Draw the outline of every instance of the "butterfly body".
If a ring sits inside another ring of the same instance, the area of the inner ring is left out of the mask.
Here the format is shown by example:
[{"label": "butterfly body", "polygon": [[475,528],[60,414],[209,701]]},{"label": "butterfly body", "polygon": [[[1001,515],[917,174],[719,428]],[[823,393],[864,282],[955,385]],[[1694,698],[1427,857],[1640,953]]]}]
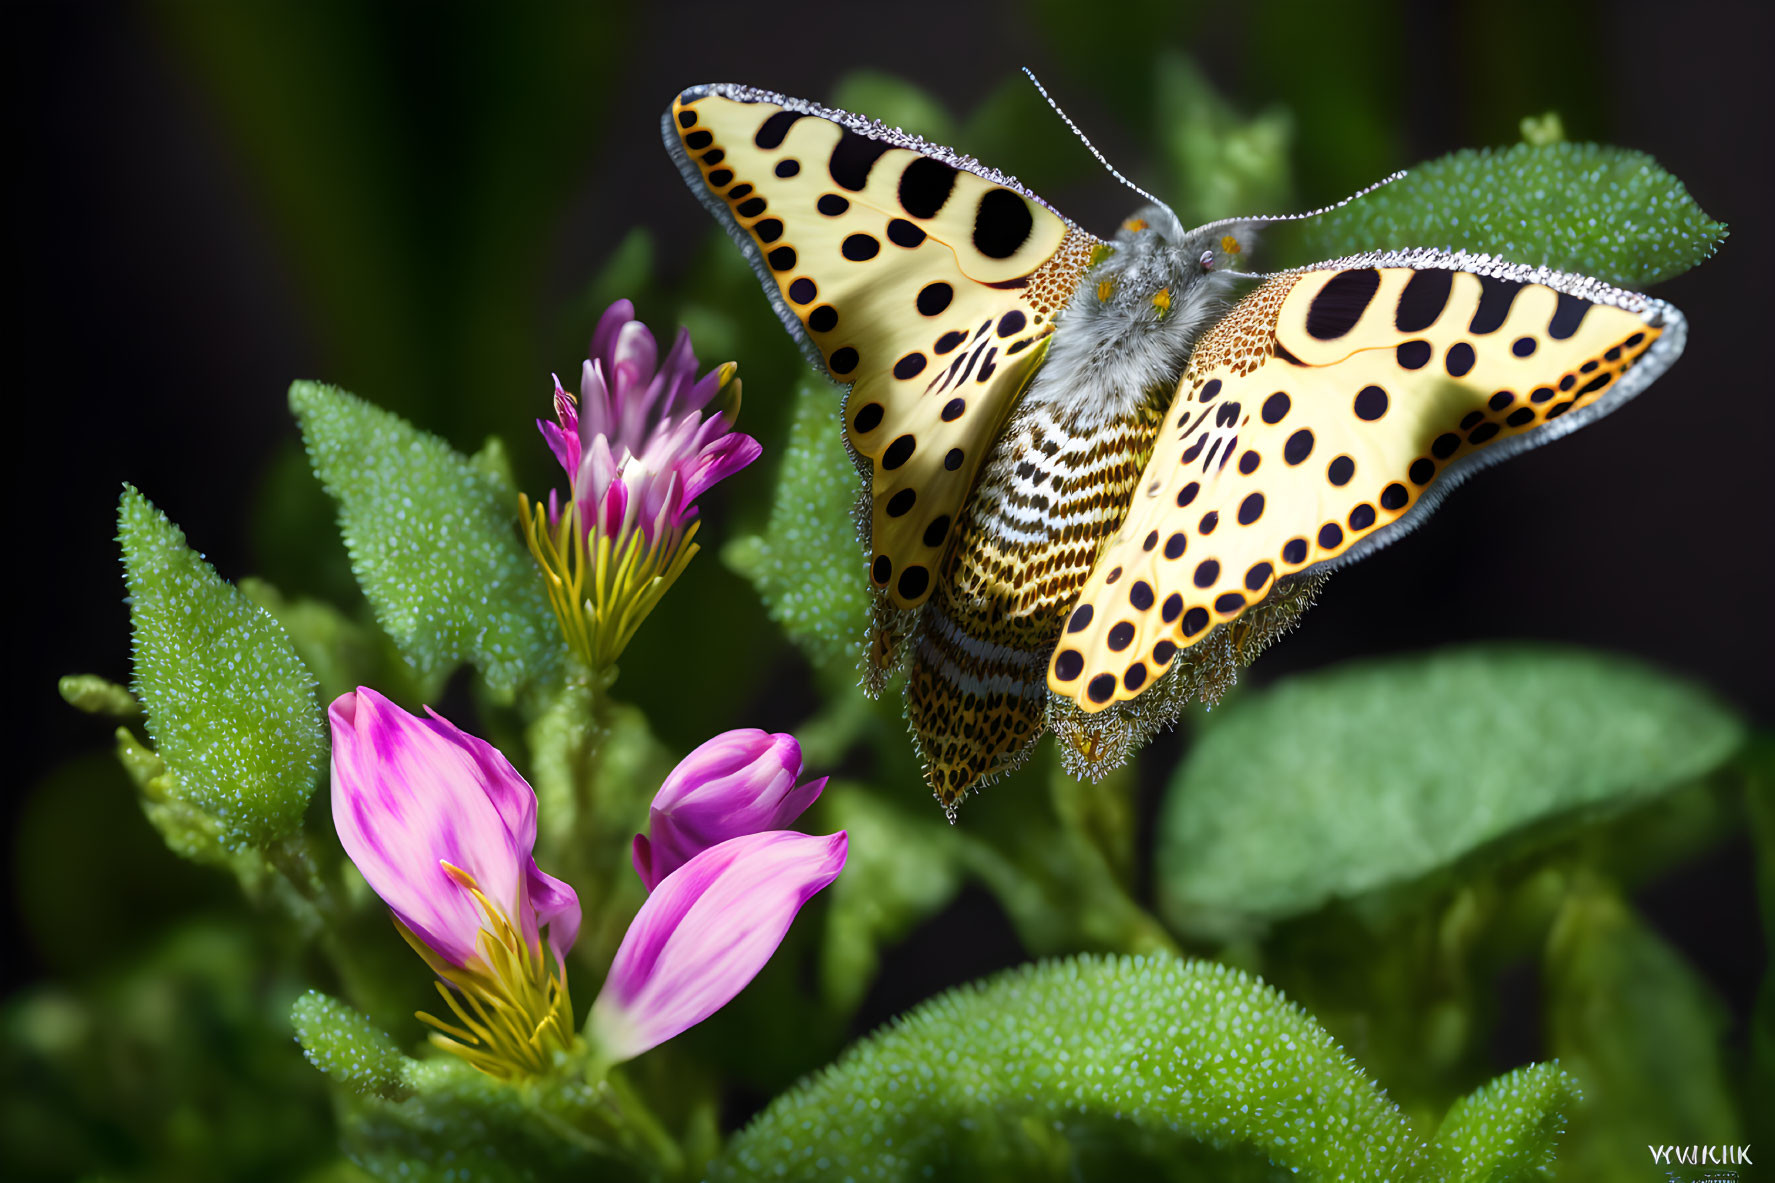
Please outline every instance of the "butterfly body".
[{"label": "butterfly body", "polygon": [[1018,765],[1048,726],[1047,661],[1104,541],[1117,527],[1153,447],[1162,416],[1197,334],[1229,304],[1233,284],[1208,268],[1165,210],[1146,209],[1128,220],[1112,244],[1100,245],[1061,317],[1065,326],[990,452],[962,517],[935,595],[917,622],[906,702],[915,742],[939,796],[949,799]]},{"label": "butterfly body", "polygon": [[1684,321],[1669,305],[1582,277],[1438,250],[1376,253],[1250,280],[1228,274],[1253,247],[1257,218],[1186,230],[1165,207],[1144,208],[1107,243],[1078,228],[1014,182],[971,159],[864,119],[752,88],[716,85],[685,90],[664,119],[664,139],[686,180],[746,253],[784,323],[817,368],[850,387],[843,404],[844,437],[866,482],[860,510],[875,601],[862,681],[875,694],[903,669],[908,720],[931,787],[949,810],[970,790],[1020,763],[1043,732],[1053,730],[1074,773],[1101,776],[1198,696],[1213,703],[1261,648],[1296,622],[1330,570],[1400,536],[1472,469],[1564,433],[1632,398],[1681,352]]}]

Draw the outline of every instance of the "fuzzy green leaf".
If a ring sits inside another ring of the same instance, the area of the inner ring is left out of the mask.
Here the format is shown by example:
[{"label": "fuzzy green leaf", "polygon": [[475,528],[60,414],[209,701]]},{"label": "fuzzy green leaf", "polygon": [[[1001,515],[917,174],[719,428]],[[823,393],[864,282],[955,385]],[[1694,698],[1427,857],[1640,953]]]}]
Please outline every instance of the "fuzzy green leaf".
[{"label": "fuzzy green leaf", "polygon": [[709,1173],[713,1179],[836,1177],[855,1179],[971,1178],[1468,1179],[1528,1179],[1541,1166],[1575,1092],[1555,1068],[1525,1068],[1459,1103],[1442,1126],[1448,1140],[1433,1148],[1310,1016],[1270,987],[1226,965],[1159,957],[1081,957],[1029,966],[939,996],[849,1050],[836,1064],[781,1096],[735,1138]]},{"label": "fuzzy green leaf", "polygon": [[1156,868],[1163,911],[1178,928],[1206,937],[1232,937],[1338,899],[1353,899],[1388,889],[1403,890],[1483,849],[1506,855],[1603,813],[1623,810],[1708,773],[1731,755],[1744,737],[1740,720],[1699,688],[1624,659],[1572,650],[1488,645],[1352,665],[1288,681],[1217,711],[1174,779],[1162,816]]},{"label": "fuzzy green leaf", "polygon": [[217,839],[230,850],[268,846],[298,828],[327,752],[325,730],[313,679],[278,622],[224,580],[187,545],[183,532],[136,490],[126,486],[119,508],[119,532],[130,599],[135,667],[133,691],[145,710],[147,730],[175,781],[170,792],[217,823]]},{"label": "fuzzy green leaf", "polygon": [[1264,1162],[1311,1177],[1396,1178],[1422,1168],[1429,1150],[1390,1101],[1304,1012],[1261,983],[1225,966],[1160,957],[1075,958],[1026,967],[941,995],[849,1050],[835,1065],[781,1096],[735,1138],[709,1174],[716,1179],[840,1177],[877,1180],[1088,1175],[1102,1155],[1136,1151],[1155,1169],[1217,1154],[1215,1177],[1273,1177]]},{"label": "fuzzy green leaf", "polygon": [[293,383],[289,396],[317,476],[339,506],[340,525],[356,575],[381,624],[412,666],[425,698],[434,697],[458,662],[472,661],[495,694],[508,701],[523,684],[552,676],[560,667],[561,642],[534,564],[516,528],[516,495],[499,473],[496,452],[472,459],[454,451],[444,441],[343,391],[311,382]]},{"label": "fuzzy green leaf", "polygon": [[866,553],[856,531],[854,514],[861,486],[857,470],[843,447],[839,392],[825,383],[806,381],[798,390],[788,443],[785,447],[769,522],[762,535],[739,538],[725,548],[722,560],[756,587],[771,616],[817,664],[854,661],[866,624],[869,599]]},{"label": "fuzzy green leaf", "polygon": [[1628,288],[1641,288],[1680,275],[1711,255],[1726,235],[1726,227],[1706,215],[1682,185],[1646,153],[1610,146],[1559,142],[1456,152],[1413,168],[1405,178],[1303,225],[1295,262],[1306,262],[1380,249],[1435,247],[1494,254],[1515,263],[1585,274]]},{"label": "fuzzy green leaf", "polygon": [[323,1073],[352,1092],[399,1100],[411,1093],[405,1082],[405,1072],[414,1062],[400,1052],[388,1035],[375,1027],[365,1015],[337,999],[312,989],[300,996],[292,1006],[291,1022],[306,1058]]},{"label": "fuzzy green leaf", "polygon": [[1551,1177],[1558,1140],[1566,1128],[1568,1112],[1582,1099],[1576,1080],[1552,1063],[1529,1065],[1495,1079],[1454,1104],[1437,1132],[1432,1150],[1441,1178],[1462,1183],[1510,1183]]}]

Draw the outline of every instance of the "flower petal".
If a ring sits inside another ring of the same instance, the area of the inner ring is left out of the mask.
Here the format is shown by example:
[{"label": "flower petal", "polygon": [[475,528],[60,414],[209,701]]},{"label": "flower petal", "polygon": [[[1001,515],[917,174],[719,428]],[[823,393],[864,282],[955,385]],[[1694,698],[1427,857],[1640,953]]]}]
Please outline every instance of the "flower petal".
[{"label": "flower petal", "polygon": [[[446,862],[472,875],[486,897],[515,920],[521,920],[524,884],[521,864],[529,859],[534,838],[534,795],[503,759],[489,760],[482,744],[440,719],[418,720],[373,690],[362,687],[337,699],[328,710],[333,736],[331,793],[334,821],[345,852],[399,920],[447,960],[462,966],[474,959],[483,917],[472,895],[442,869]],[[529,796],[528,810],[515,797],[520,792]]]},{"label": "flower petal", "polygon": [[762,448],[758,441],[743,433],[732,433],[719,438],[707,446],[688,467],[685,482],[684,500],[687,507],[692,508],[697,497],[719,482],[736,473],[756,460],[762,454]]},{"label": "flower petal", "polygon": [[617,336],[625,325],[635,319],[635,310],[631,301],[623,297],[612,303],[602,315],[592,337],[588,356],[595,359],[608,357]]},{"label": "flower petal", "polygon": [[538,418],[537,425],[551,451],[567,473],[570,482],[578,473],[581,448],[578,426],[578,413],[574,400],[561,387],[558,377],[554,377],[555,389],[554,403],[558,420],[557,425]]},{"label": "flower petal", "polygon": [[588,1022],[603,1051],[615,1060],[627,1060],[699,1023],[735,997],[754,978],[778,947],[802,904],[840,874],[849,848],[846,832],[820,837],[779,830],[735,838],[703,852],[663,880],[640,909],[624,937]]},{"label": "flower petal", "polygon": [[[564,957],[575,941],[581,922],[581,907],[574,889],[565,882],[542,872],[532,857],[526,870],[528,895],[534,917],[533,928],[548,927],[548,940],[558,966],[564,968]],[[534,939],[535,932],[526,932],[527,938]]]},{"label": "flower petal", "polygon": [[735,837],[786,828],[816,799],[825,783],[824,778],[796,789],[803,767],[800,746],[792,736],[740,728],[717,736],[696,748],[667,776],[650,807],[648,856],[645,865],[637,859],[636,870],[650,891],[665,877],[704,850]]}]

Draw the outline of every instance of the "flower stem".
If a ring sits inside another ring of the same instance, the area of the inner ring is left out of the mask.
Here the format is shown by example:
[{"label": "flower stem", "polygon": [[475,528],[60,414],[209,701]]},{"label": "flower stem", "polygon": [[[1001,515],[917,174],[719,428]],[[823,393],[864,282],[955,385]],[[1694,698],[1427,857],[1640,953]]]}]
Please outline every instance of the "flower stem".
[{"label": "flower stem", "polygon": [[649,1158],[666,1178],[681,1178],[686,1170],[686,1162],[682,1150],[634,1089],[618,1071],[608,1071],[604,1079],[612,1093],[619,1116],[619,1128],[627,1135],[635,1135],[644,1146]]}]

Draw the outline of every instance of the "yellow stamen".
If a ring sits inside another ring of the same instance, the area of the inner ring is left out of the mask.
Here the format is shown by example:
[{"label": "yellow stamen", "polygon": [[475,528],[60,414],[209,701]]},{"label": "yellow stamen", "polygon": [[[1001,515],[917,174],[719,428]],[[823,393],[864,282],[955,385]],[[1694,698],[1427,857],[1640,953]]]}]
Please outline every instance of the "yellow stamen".
[{"label": "yellow stamen", "polygon": [[[649,545],[639,527],[617,540],[595,531],[588,541],[580,528],[577,503],[570,500],[553,529],[548,524],[546,507],[519,494],[525,538],[541,569],[552,607],[570,647],[592,670],[603,670],[614,664],[647,617],[701,548],[694,540],[701,522],[693,520],[685,527],[669,528]],[[739,383],[733,382],[736,407]]]},{"label": "yellow stamen", "polygon": [[1132,218],[1123,223],[1122,228],[1129,232],[1138,232],[1147,228],[1149,223],[1145,220],[1140,218]]},{"label": "yellow stamen", "polygon": [[1162,317],[1169,311],[1172,303],[1169,288],[1161,288],[1152,298],[1152,303]]},{"label": "yellow stamen", "polygon": [[1091,250],[1088,266],[1095,267],[1115,254],[1115,248],[1107,243],[1098,242]]},{"label": "yellow stamen", "polygon": [[574,1041],[572,1009],[563,965],[555,964],[552,973],[543,946],[526,942],[503,911],[485,897],[472,875],[444,861],[444,872],[474,895],[486,921],[478,940],[479,964],[463,968],[447,962],[397,920],[396,929],[443,981],[434,984],[459,1023],[452,1023],[422,1011],[416,1016],[435,1029],[430,1041],[491,1076],[509,1080],[546,1071],[557,1053],[567,1050]]},{"label": "yellow stamen", "polygon": [[1221,241],[1221,247],[1223,252],[1230,255],[1235,255],[1240,253],[1241,248],[1237,239],[1231,235],[1225,235]]},{"label": "yellow stamen", "polygon": [[1098,284],[1097,291],[1097,297],[1100,302],[1107,302],[1110,298],[1114,290],[1114,281],[1109,279],[1104,279]]}]

